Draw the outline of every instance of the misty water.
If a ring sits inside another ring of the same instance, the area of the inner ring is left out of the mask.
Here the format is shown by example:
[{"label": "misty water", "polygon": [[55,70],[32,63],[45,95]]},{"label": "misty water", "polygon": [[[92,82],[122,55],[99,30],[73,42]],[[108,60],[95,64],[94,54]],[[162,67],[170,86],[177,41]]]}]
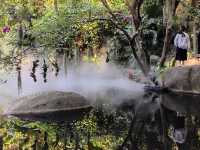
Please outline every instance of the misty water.
[{"label": "misty water", "polygon": [[[113,65],[104,64],[100,66],[87,63],[83,64],[78,67],[72,66],[68,66],[67,71],[63,69],[64,65],[61,59],[59,63],[59,72],[52,66],[50,62],[45,62],[48,67],[46,75],[44,75],[44,58],[39,59],[38,67],[35,69],[34,77],[31,75],[34,58],[26,58],[22,64],[20,72],[15,69],[6,74],[2,73],[3,78],[0,87],[0,102],[1,108],[5,110],[14,104],[14,100],[20,97],[29,95],[40,92],[49,91],[63,91],[67,92],[71,91],[82,95],[91,102],[94,110],[101,108],[105,111],[102,111],[104,117],[109,116],[107,122],[102,123],[99,118],[99,124],[102,124],[102,128],[106,128],[113,131],[117,136],[122,136],[123,140],[121,149],[136,149],[141,150],[145,149],[150,150],[169,150],[178,147],[182,150],[196,150],[200,149],[200,96],[196,95],[191,95],[168,93],[157,93],[144,90],[144,85],[128,79],[128,76],[126,71]],[[101,111],[95,111],[98,116]],[[123,119],[124,116],[129,119]],[[109,122],[111,124],[105,124]],[[118,120],[116,121],[115,116]]]}]

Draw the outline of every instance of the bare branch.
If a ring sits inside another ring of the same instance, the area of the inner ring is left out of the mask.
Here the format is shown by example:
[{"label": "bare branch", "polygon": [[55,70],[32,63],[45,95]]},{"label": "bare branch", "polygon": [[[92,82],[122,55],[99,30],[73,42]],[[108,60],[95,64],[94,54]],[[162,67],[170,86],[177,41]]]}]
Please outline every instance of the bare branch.
[{"label": "bare branch", "polygon": [[107,0],[101,0],[101,1],[104,6],[108,11],[111,16],[117,21],[117,17],[116,16],[112,11],[108,3],[107,4]]},{"label": "bare branch", "polygon": [[165,31],[166,29],[165,34],[164,44],[163,46],[162,55],[160,61],[160,65],[158,66],[163,67],[164,65],[166,60],[167,54],[170,49],[170,43],[172,36],[172,19],[176,14],[176,10],[178,6],[178,4],[181,2],[178,0],[174,1],[170,1],[168,5],[169,8],[167,8],[165,9],[170,9],[169,13],[170,12],[167,17],[167,25]]},{"label": "bare branch", "polygon": [[115,27],[122,31],[125,36],[126,36],[129,41],[132,41],[132,39],[130,35],[129,35],[127,31],[126,31],[115,22],[116,21],[118,21],[117,16],[113,13],[106,0],[101,0],[102,4],[106,7],[104,8],[107,8],[108,12],[112,17],[114,20],[111,19],[110,21],[115,25]]}]

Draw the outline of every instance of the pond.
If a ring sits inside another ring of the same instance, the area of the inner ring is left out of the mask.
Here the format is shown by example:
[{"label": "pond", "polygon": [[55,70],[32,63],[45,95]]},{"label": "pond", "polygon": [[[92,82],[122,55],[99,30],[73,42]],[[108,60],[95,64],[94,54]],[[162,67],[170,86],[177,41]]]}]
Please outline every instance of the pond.
[{"label": "pond", "polygon": [[[110,150],[114,149],[125,150],[173,150],[177,149],[184,150],[196,150],[200,149],[200,96],[196,95],[177,94],[169,92],[167,93],[157,93],[144,90],[144,85],[130,80],[125,76],[125,71],[118,68],[112,65],[104,65],[100,67],[89,63],[84,64],[77,68],[73,66],[68,67],[67,72],[63,69],[63,60],[59,59],[59,72],[50,62],[44,61],[44,58],[39,59],[27,58],[22,64],[20,69],[12,71],[4,76],[5,84],[2,80],[0,87],[0,104],[3,109],[11,106],[15,104],[15,99],[40,92],[54,91],[73,92],[77,93],[85,97],[93,107],[92,111],[77,121],[67,122],[62,122],[58,123],[51,120],[40,122],[36,120],[21,120],[14,117],[2,118],[0,131],[3,138],[3,145],[4,149],[59,149],[67,149]],[[34,63],[37,64],[35,70],[33,68]],[[45,71],[45,63],[47,67]]]},{"label": "pond", "polygon": [[192,149],[196,150],[200,148],[199,137],[199,106],[200,104],[199,99],[200,97],[196,95],[191,95],[170,93],[162,94],[150,93],[146,93],[143,100],[148,99],[147,102],[142,103],[135,111],[135,116],[132,121],[129,131],[130,134],[129,137],[127,136],[133,144],[130,144],[129,149],[143,149],[152,150],[156,149],[160,150],[167,149],[165,150],[173,149],[177,149],[181,150]]}]

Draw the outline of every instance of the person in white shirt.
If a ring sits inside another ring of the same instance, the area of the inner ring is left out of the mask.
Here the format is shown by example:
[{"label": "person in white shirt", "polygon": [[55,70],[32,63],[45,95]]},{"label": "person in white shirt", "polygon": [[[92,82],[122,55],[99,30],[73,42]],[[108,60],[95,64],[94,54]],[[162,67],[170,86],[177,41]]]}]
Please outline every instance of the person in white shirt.
[{"label": "person in white shirt", "polygon": [[185,26],[181,26],[181,27],[180,31],[176,34],[174,41],[174,45],[176,48],[176,60],[180,62],[179,63],[180,65],[184,65],[184,63],[187,59],[187,52],[190,48],[190,40],[189,35],[184,31],[186,30]]}]

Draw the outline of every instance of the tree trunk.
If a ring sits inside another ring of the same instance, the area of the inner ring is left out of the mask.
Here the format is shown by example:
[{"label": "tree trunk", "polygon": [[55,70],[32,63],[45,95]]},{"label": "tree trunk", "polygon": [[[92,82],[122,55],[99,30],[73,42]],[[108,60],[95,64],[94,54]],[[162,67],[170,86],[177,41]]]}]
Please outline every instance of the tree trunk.
[{"label": "tree trunk", "polygon": [[170,50],[170,46],[172,37],[172,31],[173,17],[175,16],[176,12],[176,10],[180,1],[178,0],[166,0],[165,2],[165,6],[163,11],[164,25],[166,25],[165,36],[163,48],[160,62],[160,67],[163,67],[167,56],[167,52]]},{"label": "tree trunk", "polygon": [[150,58],[148,54],[147,50],[144,49],[142,45],[142,39],[141,35],[140,26],[141,22],[140,9],[143,3],[143,0],[132,0],[130,1],[126,0],[126,3],[132,16],[133,33],[132,34],[134,39],[131,40],[134,40],[136,49],[138,52],[138,56],[140,60],[141,61],[137,63],[141,63],[142,66],[145,73],[145,75],[147,75],[150,69]]},{"label": "tree trunk", "polygon": [[143,49],[142,44],[142,39],[140,35],[139,35],[135,37],[135,44],[137,48],[138,52],[138,56],[141,61],[141,63],[145,71],[146,76],[147,75],[150,69],[150,57],[146,50]]},{"label": "tree trunk", "polygon": [[75,64],[78,65],[80,64],[80,50],[77,46],[77,48],[75,48]]},{"label": "tree trunk", "polygon": [[0,150],[3,150],[3,136],[1,134],[0,139]]},{"label": "tree trunk", "polygon": [[43,150],[49,150],[48,139],[48,133],[46,131],[44,134],[44,145]]},{"label": "tree trunk", "polygon": [[[116,23],[115,21],[118,21],[116,15],[113,13],[106,0],[101,0],[102,4],[106,7],[110,15],[112,16],[113,20],[110,21],[119,29],[119,30],[123,32],[123,34],[127,37],[127,41],[128,40],[134,56],[140,68],[145,76],[147,77],[149,71],[150,65],[150,59],[146,50],[143,49],[142,44],[142,40],[140,28],[141,21],[140,12],[141,5],[143,4],[143,0],[125,0],[126,4],[127,5],[131,15],[132,15],[132,26],[133,32],[134,33],[130,34]],[[138,54],[139,52],[139,56]]]},{"label": "tree trunk", "polygon": [[20,23],[18,29],[18,37],[17,41],[18,39],[18,44],[19,48],[21,48],[23,43],[24,33],[24,29],[21,22]]},{"label": "tree trunk", "polygon": [[160,67],[163,67],[167,56],[167,52],[169,51],[170,47],[171,40],[172,36],[172,26],[167,26],[166,29],[165,37],[164,42],[163,51],[162,49],[162,54],[160,62]]},{"label": "tree trunk", "polygon": [[87,49],[87,55],[89,60],[94,56],[93,49],[94,48],[90,47]]},{"label": "tree trunk", "polygon": [[18,91],[18,95],[20,95],[22,90],[22,85],[21,72],[21,66],[17,66],[17,71],[18,75],[17,80]]},{"label": "tree trunk", "polygon": [[58,9],[58,0],[54,0],[54,8],[57,14],[58,14],[59,10]]},{"label": "tree trunk", "polygon": [[65,49],[64,51],[63,58],[63,62],[64,72],[65,76],[67,76],[68,62],[69,62],[68,59],[67,53]]},{"label": "tree trunk", "polygon": [[193,40],[192,38],[193,42],[193,51],[196,55],[198,53],[198,49],[197,40],[197,25],[194,21],[193,24]]}]

